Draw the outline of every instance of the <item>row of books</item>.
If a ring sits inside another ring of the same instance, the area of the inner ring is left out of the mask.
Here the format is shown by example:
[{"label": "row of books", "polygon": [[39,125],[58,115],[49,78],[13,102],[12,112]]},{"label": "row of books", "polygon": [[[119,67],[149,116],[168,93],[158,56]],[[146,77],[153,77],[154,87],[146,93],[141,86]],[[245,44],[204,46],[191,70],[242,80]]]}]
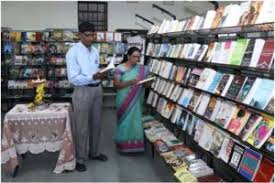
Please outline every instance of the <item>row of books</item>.
[{"label": "row of books", "polygon": [[37,55],[7,55],[3,58],[5,59],[0,62],[10,65],[41,65],[45,63],[45,58],[43,56]]},{"label": "row of books", "polygon": [[[25,80],[21,81],[17,80],[8,80],[8,89],[32,89],[34,88],[32,82],[32,80]],[[73,88],[73,87],[69,82],[68,80],[58,80],[60,81],[47,80],[46,83],[46,88],[50,88],[48,89],[55,88]],[[111,80],[103,80],[102,82],[102,86],[105,87],[113,87],[113,81]],[[55,76],[66,76],[66,70],[65,72],[62,68],[61,70],[57,69],[56,71],[55,69]],[[52,76],[52,72],[51,75],[49,76]]]},{"label": "row of books", "polygon": [[[44,31],[40,32],[28,31],[19,32],[17,31],[3,32],[2,37],[3,37],[3,41],[8,42],[31,42],[52,41],[76,41],[80,38],[78,38],[77,32],[71,31],[69,30],[55,29],[52,31]],[[106,42],[111,42],[116,41],[121,42],[122,40],[122,33],[112,32],[96,32],[95,35],[95,41]]]},{"label": "row of books", "polygon": [[94,43],[93,46],[97,49],[100,54],[124,54],[126,50],[126,44],[124,43],[118,42],[114,42],[116,43]]},{"label": "row of books", "polygon": [[[166,81],[170,84],[168,88],[166,84],[164,89],[175,90],[174,88],[177,84],[181,85],[190,86],[217,95],[236,101],[246,104],[259,109],[265,110],[270,113],[273,113],[274,108],[272,104],[273,104],[274,100],[274,80],[253,77],[249,77],[238,75],[229,74],[216,71],[212,69],[208,68],[201,69],[201,68],[191,68],[180,66],[174,66],[172,62],[160,61],[153,59],[149,63],[150,71],[151,72],[172,81]],[[160,81],[163,82],[166,80],[156,79],[156,86]],[[190,93],[191,96],[194,93]]]},{"label": "row of books", "polygon": [[12,78],[36,78],[38,76],[45,76],[45,70],[42,68],[12,68],[8,70],[9,74],[9,77]]},{"label": "row of books", "polygon": [[116,57],[109,55],[105,54],[101,54],[100,57],[100,64],[104,64],[103,65],[110,63],[111,59],[114,57],[115,60],[114,61],[115,64],[120,64],[122,62],[123,58],[123,56],[114,56]]},{"label": "row of books", "polygon": [[148,32],[149,35],[155,33],[161,34],[165,33],[174,32],[178,32],[191,30],[208,29],[212,29],[225,27],[240,26],[246,25],[257,24],[268,22],[273,22],[274,20],[272,19],[274,12],[273,8],[274,4],[272,0],[266,0],[264,1],[249,1],[243,2],[239,4],[232,4],[225,6],[221,6],[216,10],[209,10],[204,16],[200,16],[196,15],[189,18],[181,21],[177,20],[168,20],[164,19],[161,25],[153,25]]},{"label": "row of books", "polygon": [[53,69],[49,69],[48,72],[48,76],[51,77],[55,76],[56,77],[66,77],[67,75],[67,69],[65,68],[51,68]]},{"label": "row of books", "polygon": [[[191,115],[183,111],[185,117],[180,121],[185,121],[183,131],[187,134],[200,146],[207,151],[211,152],[215,157],[220,159],[226,163],[234,169],[249,181],[260,182],[268,182],[272,179],[274,172],[274,163],[257,152],[244,145],[218,129]],[[185,147],[184,151],[180,153],[181,152],[174,153],[174,148],[169,147],[173,139],[175,143],[175,139],[166,137],[167,132],[163,129],[163,124],[155,120],[151,120],[147,119],[147,120],[144,124],[145,127],[150,127],[145,133],[149,140],[156,143],[158,140],[163,138],[169,140],[162,140],[160,144],[161,150],[165,150],[171,153],[164,152],[164,159],[167,153],[169,159],[172,155],[176,155],[177,158],[183,156],[188,156],[192,152],[189,148]],[[189,166],[186,170],[190,170],[190,166],[187,162],[184,167]],[[205,169],[204,172],[209,172],[209,169]],[[180,127],[183,126],[180,124],[176,124]],[[183,179],[189,182],[190,176],[189,179]],[[180,172],[175,174],[179,176]],[[196,173],[195,175],[191,173],[192,175],[196,177]],[[208,182],[206,178],[204,182]],[[185,175],[181,178],[184,178],[186,174],[182,174]],[[220,182],[216,180],[215,182]]]},{"label": "row of books", "polygon": [[4,43],[4,53],[7,54],[49,54],[64,54],[68,51],[70,47],[72,47],[75,43],[68,42],[62,43],[49,43],[41,44],[25,43],[19,44],[15,43],[11,43],[7,42],[9,43]]},{"label": "row of books", "polygon": [[77,33],[69,30],[54,29],[56,30],[50,31],[21,31],[23,32],[17,31],[4,31],[2,35],[2,37],[3,41],[8,42],[32,42],[51,41],[74,41],[78,40],[78,38]]},{"label": "row of books", "polygon": [[[178,177],[181,182],[187,181],[190,182],[203,181],[201,180],[207,179],[206,176],[215,176],[212,168],[209,167],[203,160],[196,157],[195,153],[176,138],[173,133],[172,133],[160,122],[154,119],[149,116],[143,116],[144,123],[143,123],[145,135],[149,141],[153,144],[155,148],[162,158],[164,158],[165,162],[175,170],[175,176]],[[183,170],[184,168],[186,176],[177,176],[178,172]],[[222,180],[218,178],[218,176],[217,179]]]},{"label": "row of books", "polygon": [[230,40],[221,42],[213,42],[208,45],[206,44],[201,45],[196,43],[182,44],[178,44],[174,45],[170,44],[155,44],[149,43],[147,48],[146,55],[150,56],[159,57],[167,57],[174,58],[191,59],[200,62],[208,62],[220,64],[239,65],[249,67],[254,67],[264,69],[270,69],[274,63],[274,54],[273,56],[274,48],[274,41],[272,37],[267,39],[239,39],[234,41]]},{"label": "row of books", "polygon": [[[26,80],[22,81],[14,80],[8,80],[8,89],[30,89],[34,88],[32,82],[32,80]],[[50,88],[48,89],[55,88],[73,88],[73,87],[68,80],[61,80],[57,81],[47,80],[46,83],[46,88]]]},{"label": "row of books", "polygon": [[[189,98],[186,93],[193,92],[192,90],[178,87],[184,92],[175,99],[171,94],[170,96],[161,91],[159,91],[163,93],[156,92],[151,90],[147,99],[147,103],[151,105],[156,108],[156,111],[160,113],[164,118],[169,119],[171,118],[171,123],[182,123],[182,121],[178,121],[184,115],[182,112],[183,108],[188,110],[211,121],[235,135],[240,137],[244,141],[246,141],[250,144],[257,148],[261,148],[270,136],[273,130],[273,120],[275,119],[270,116],[263,114],[255,114],[246,109],[229,102],[212,97],[207,94],[197,92]],[[183,129],[187,127],[182,124],[184,126]],[[161,97],[163,96],[167,98]],[[262,129],[266,129],[263,131]]]},{"label": "row of books", "polygon": [[48,62],[53,65],[64,65],[66,64],[65,57],[63,56],[50,56],[50,57],[46,59],[44,56],[38,55],[7,55],[2,62],[3,63],[10,65],[40,65],[45,64]]},{"label": "row of books", "polygon": [[122,42],[122,33],[114,32],[97,32],[96,35],[96,41],[103,42]]}]

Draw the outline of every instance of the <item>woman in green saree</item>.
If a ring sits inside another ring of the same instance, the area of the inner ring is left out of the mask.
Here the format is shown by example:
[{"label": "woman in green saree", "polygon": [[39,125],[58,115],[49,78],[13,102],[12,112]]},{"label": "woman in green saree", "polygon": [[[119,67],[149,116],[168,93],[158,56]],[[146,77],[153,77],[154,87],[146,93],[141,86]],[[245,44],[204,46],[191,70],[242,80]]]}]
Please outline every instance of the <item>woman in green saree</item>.
[{"label": "woman in green saree", "polygon": [[117,89],[116,101],[117,117],[117,125],[118,123],[115,139],[115,141],[118,151],[123,152],[139,152],[144,151],[144,135],[142,123],[142,110],[144,95],[144,88],[142,84],[137,84],[137,82],[146,78],[148,74],[148,70],[146,66],[137,63],[140,58],[141,52],[137,47],[132,47],[127,51],[128,60],[120,65],[115,69],[114,76],[114,85]]}]

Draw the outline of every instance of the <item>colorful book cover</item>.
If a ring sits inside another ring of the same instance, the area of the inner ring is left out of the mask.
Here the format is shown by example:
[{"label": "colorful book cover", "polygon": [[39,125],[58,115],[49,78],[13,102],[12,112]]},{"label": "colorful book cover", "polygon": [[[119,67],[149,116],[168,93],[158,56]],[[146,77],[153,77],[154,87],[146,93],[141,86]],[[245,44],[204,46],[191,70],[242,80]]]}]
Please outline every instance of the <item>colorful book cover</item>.
[{"label": "colorful book cover", "polygon": [[272,154],[274,153],[274,133],[272,133],[272,134],[267,140],[264,144],[263,147],[264,150]]},{"label": "colorful book cover", "polygon": [[114,33],[112,32],[107,32],[105,33],[106,39],[106,41],[109,42],[113,42],[114,40]]},{"label": "colorful book cover", "polygon": [[254,179],[253,178],[253,182],[275,182],[271,180],[274,175],[274,163],[268,159],[267,158],[263,158],[263,159],[258,170]]},{"label": "colorful book cover", "polygon": [[11,42],[17,42],[21,41],[21,32],[10,32],[10,38]]},{"label": "colorful book cover", "polygon": [[202,45],[197,52],[194,58],[194,60],[201,61],[204,57],[208,47],[208,45]]},{"label": "colorful book cover", "polygon": [[201,92],[199,91],[194,91],[194,92],[188,105],[188,110],[189,108],[192,112],[193,111],[195,107],[198,102],[199,98],[201,94]]},{"label": "colorful book cover", "polygon": [[189,77],[188,84],[188,85],[193,86],[195,87],[198,82],[200,78],[201,72],[202,74],[203,69],[200,69],[196,68],[194,69],[193,69]]},{"label": "colorful book cover", "polygon": [[220,7],[216,10],[216,14],[214,20],[212,22],[211,28],[217,28],[220,23],[222,20],[223,15],[225,7],[224,9],[224,6],[218,6]]},{"label": "colorful book cover", "polygon": [[204,113],[204,117],[208,119],[210,119],[211,116],[217,102],[217,98],[215,97],[211,97],[210,101],[209,102],[208,106],[205,112]]},{"label": "colorful book cover", "polygon": [[244,109],[238,107],[234,110],[232,118],[230,120],[229,124],[227,128],[228,130],[236,135],[239,135],[241,131],[245,125],[249,118],[251,114],[252,113]]},{"label": "colorful book cover", "polygon": [[186,68],[184,67],[178,67],[175,80],[177,83],[182,83],[182,81],[185,75]]},{"label": "colorful book cover", "polygon": [[188,113],[184,110],[183,110],[180,118],[178,118],[180,119],[175,122],[176,124],[177,125],[182,129],[185,123]]},{"label": "colorful book cover", "polygon": [[169,147],[163,140],[159,139],[157,139],[154,143],[155,149],[160,153],[162,153],[170,151]]},{"label": "colorful book cover", "polygon": [[216,94],[221,95],[224,89],[227,84],[228,80],[229,80],[230,76],[229,74],[224,74],[221,79],[221,80],[216,89],[214,92]]},{"label": "colorful book cover", "polygon": [[202,89],[204,90],[208,90],[206,89],[210,86],[209,85],[213,79],[215,75],[216,71],[212,69],[206,68],[205,68],[200,75],[200,78],[196,85],[196,88]]},{"label": "colorful book cover", "polygon": [[256,67],[258,68],[265,69],[269,69],[272,63],[273,56],[274,50],[274,42],[273,38],[270,38],[266,40],[263,48],[259,59]]},{"label": "colorful book cover", "polygon": [[237,39],[236,45],[229,60],[229,64],[236,65],[240,65],[243,59],[247,46],[249,42],[249,39],[239,39],[238,41]]},{"label": "colorful book cover", "polygon": [[259,167],[262,157],[262,155],[261,154],[257,152],[252,150],[253,149],[246,148],[245,152],[244,153],[238,169],[238,172],[248,180],[251,181],[254,179],[256,172]]},{"label": "colorful book cover", "polygon": [[265,108],[263,109],[266,111],[270,113],[274,113],[274,96],[272,96],[272,97],[268,103],[267,104]]},{"label": "colorful book cover", "polygon": [[204,125],[201,137],[200,138],[198,143],[199,145],[200,146],[206,150],[209,151],[213,142],[214,139],[212,138],[213,134],[213,133],[215,130],[212,126],[208,125]]},{"label": "colorful book cover", "polygon": [[174,175],[180,182],[188,182],[193,183],[197,182],[197,178],[185,168],[181,169],[175,172]]},{"label": "colorful book cover", "polygon": [[260,109],[264,109],[267,104],[271,98],[274,92],[274,81],[269,79],[262,79],[259,85],[256,89],[254,95],[253,94],[252,99],[249,104],[255,107]]},{"label": "colorful book cover", "polygon": [[226,136],[223,141],[218,157],[221,159],[226,163],[228,163],[230,156],[232,150],[234,145],[234,141],[231,137],[230,139],[230,136]]},{"label": "colorful book cover", "polygon": [[31,42],[35,42],[36,40],[36,32],[26,32],[26,41]]},{"label": "colorful book cover", "polygon": [[63,40],[63,30],[61,29],[54,29],[53,32],[53,39],[59,41]]},{"label": "colorful book cover", "polygon": [[202,93],[202,94],[197,105],[195,109],[195,112],[200,115],[203,115],[207,107],[211,97],[212,96],[206,93]]},{"label": "colorful book cover", "polygon": [[216,45],[214,52],[213,57],[211,61],[213,63],[220,63],[219,60],[220,62],[219,58],[222,56],[220,56],[222,53],[222,42],[217,42]]},{"label": "colorful book cover", "polygon": [[245,148],[239,144],[235,143],[233,149],[231,156],[231,158],[229,164],[232,168],[237,169],[239,165],[242,158],[243,154],[245,150]]},{"label": "colorful book cover", "polygon": [[[233,112],[236,107],[237,106],[233,103],[225,101],[223,101],[219,107],[218,105],[218,109],[216,109],[217,112],[213,112],[212,117],[211,115],[212,120],[220,126],[224,128],[227,128],[229,123],[229,121],[232,117]],[[214,114],[216,113],[216,115]]]},{"label": "colorful book cover", "polygon": [[218,157],[219,153],[221,149],[222,144],[225,137],[225,135],[222,131],[218,130],[215,130],[213,134],[213,141],[211,145],[210,152],[216,157]]},{"label": "colorful book cover", "polygon": [[243,141],[246,141],[248,137],[254,130],[258,124],[262,119],[262,116],[261,116],[257,114],[251,114],[251,115],[241,132],[239,136],[240,136],[240,139],[241,137]]},{"label": "colorful book cover", "polygon": [[97,32],[96,37],[96,41],[101,42],[105,41],[105,33],[103,32]]},{"label": "colorful book cover", "polygon": [[4,43],[4,53],[7,54],[11,54],[12,52],[12,44],[7,42],[8,43]]},{"label": "colorful book cover", "polygon": [[244,82],[246,78],[245,76],[235,75],[232,82],[231,81],[231,85],[230,85],[228,90],[225,96],[225,97],[235,100],[237,97]]},{"label": "colorful book cover", "polygon": [[251,77],[252,78],[248,77],[245,81],[236,99],[238,101],[242,101],[240,102],[244,101],[244,100],[248,94],[254,83],[256,79],[257,78]]},{"label": "colorful book cover", "polygon": [[213,42],[211,43],[210,43],[205,57],[203,61],[204,62],[210,62],[211,61],[214,54],[214,51],[217,44],[217,42]]},{"label": "colorful book cover", "polygon": [[264,115],[263,114],[263,118],[260,122],[256,127],[254,131],[248,136],[247,142],[257,148],[261,148],[262,146],[271,134],[273,130],[274,126],[274,119],[272,116]]},{"label": "colorful book cover", "polygon": [[250,65],[251,60],[253,53],[253,51],[255,43],[255,39],[251,39],[249,42],[243,58],[241,65],[244,66],[249,67]]},{"label": "colorful book cover", "polygon": [[257,19],[258,16],[260,12],[261,6],[262,8],[263,1],[252,1],[250,5],[250,7],[247,11],[246,10],[243,14],[240,19],[239,24],[240,25],[247,25],[254,24]]}]

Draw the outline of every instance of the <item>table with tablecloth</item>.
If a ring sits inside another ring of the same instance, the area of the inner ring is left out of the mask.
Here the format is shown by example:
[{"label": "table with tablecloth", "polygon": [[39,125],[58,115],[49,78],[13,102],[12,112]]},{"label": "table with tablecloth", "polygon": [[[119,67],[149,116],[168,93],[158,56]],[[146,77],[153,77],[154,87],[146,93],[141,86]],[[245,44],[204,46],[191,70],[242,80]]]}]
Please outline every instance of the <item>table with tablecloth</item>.
[{"label": "table with tablecloth", "polygon": [[53,173],[60,173],[66,170],[74,170],[76,161],[75,158],[75,150],[71,130],[72,108],[70,103],[53,103],[45,107],[38,107],[31,109],[28,108],[26,104],[18,104],[11,109],[5,116],[2,132],[1,155],[1,162],[8,170],[13,171],[19,166],[18,154],[24,154],[28,152],[35,154],[41,153],[45,151],[54,152],[59,151],[58,159]]}]

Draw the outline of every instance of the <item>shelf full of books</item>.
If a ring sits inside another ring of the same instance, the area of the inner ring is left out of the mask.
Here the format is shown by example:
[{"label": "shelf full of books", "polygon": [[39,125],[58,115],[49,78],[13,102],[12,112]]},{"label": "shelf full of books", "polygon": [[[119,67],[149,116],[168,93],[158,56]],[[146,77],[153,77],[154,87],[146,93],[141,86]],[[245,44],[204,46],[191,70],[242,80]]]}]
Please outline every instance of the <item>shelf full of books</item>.
[{"label": "shelf full of books", "polygon": [[149,57],[161,60],[165,59],[171,62],[184,65],[192,65],[196,67],[201,67],[203,68],[208,67],[227,72],[238,73],[242,75],[252,75],[268,78],[274,78],[274,59],[273,55],[274,45],[274,38],[268,38],[266,39],[239,39],[235,41],[229,40],[222,42],[213,42],[209,44],[188,43],[184,44],[158,44],[148,43],[146,54]]},{"label": "shelf full of books", "polygon": [[[185,142],[194,141],[201,151],[205,151],[215,159],[219,159],[226,165],[222,168],[231,167],[236,175],[244,177],[246,181],[272,181],[273,171],[263,172],[266,167],[273,167],[274,157],[274,48],[273,21],[270,15],[275,12],[271,7],[274,1],[268,0],[267,1],[243,2],[239,4],[231,4],[225,7],[219,7],[216,11],[210,10],[203,16],[195,16],[181,21],[175,20],[170,21],[166,20],[159,26],[153,25],[148,35],[148,44],[146,52],[146,57],[149,63],[150,72],[157,77],[152,84],[146,103],[160,116],[162,121],[167,121],[188,136]],[[227,34],[226,39],[220,39],[221,34]],[[228,36],[235,33],[236,37]],[[198,38],[187,38],[193,36]]]},{"label": "shelf full of books", "polygon": [[223,37],[234,37],[238,36],[253,37],[263,37],[273,35],[273,31],[274,21],[272,17],[274,12],[273,7],[274,5],[272,0],[268,0],[266,1],[253,1],[243,2],[239,4],[231,4],[227,6],[221,6],[216,10],[210,10],[205,13],[201,15],[197,15],[181,20],[163,20],[162,25],[153,25],[148,32],[148,38],[180,38],[178,37],[191,38],[198,37],[214,39],[219,39]]},{"label": "shelf full of books", "polygon": [[163,124],[163,120],[158,120],[160,119],[150,116],[143,116],[143,125],[145,133],[145,136],[151,144],[153,149],[152,150],[152,154],[154,158],[155,150],[159,155],[172,170],[176,178],[182,182],[205,182],[210,179],[217,182],[223,181],[219,176],[215,175],[213,169],[207,165],[207,163],[193,151],[182,142],[180,138],[176,135],[170,131],[169,127],[167,127]]},{"label": "shelf full of books", "polygon": [[[2,78],[5,78],[6,83],[5,87],[7,90],[5,97],[6,99],[10,100],[10,107],[13,107],[13,101],[23,99],[30,100],[31,96],[34,96],[35,91],[31,84],[31,80],[38,77],[46,79],[46,93],[48,97],[45,98],[56,100],[71,100],[71,94],[73,90],[73,87],[67,79],[67,74],[65,58],[66,53],[78,40],[77,32],[75,30],[59,29],[46,29],[42,31],[21,31],[11,30],[2,32],[2,54],[3,56],[1,61],[2,71]],[[119,64],[122,59],[122,54],[124,54],[124,43],[121,43],[122,37],[122,33],[108,32],[98,32],[94,45],[99,51],[101,59],[100,67],[105,67],[110,59],[115,58],[115,64]],[[103,87],[113,87],[111,73],[103,82]],[[99,36],[105,38],[103,39],[97,37]],[[6,69],[2,70],[4,66]]]},{"label": "shelf full of books", "polygon": [[[233,160],[235,163],[234,167],[239,172],[238,168],[240,168],[239,162],[243,154],[240,154],[239,161],[236,163],[234,159],[237,157],[232,157],[233,152],[231,148],[227,155],[223,155],[222,147],[227,146],[228,139],[242,147],[244,147],[242,153],[243,153],[245,148],[249,151],[252,151],[259,156],[258,165],[262,159],[268,161],[273,161],[273,134],[272,136],[274,119],[272,116],[262,113],[257,113],[234,103],[211,95],[200,90],[194,90],[194,88],[187,88],[173,80],[163,79],[162,77],[158,77],[152,85],[152,88],[147,99],[147,103],[151,105],[163,118],[168,120],[173,124],[177,125],[184,133],[191,135],[194,133],[196,124],[203,123],[209,131],[198,132],[201,136],[204,132],[210,136],[206,137],[201,137],[201,139],[208,139],[212,142],[203,142],[197,141],[199,146],[210,152],[211,152],[209,148],[214,144],[216,152],[212,155],[221,159],[226,163],[233,164]],[[195,67],[190,73],[191,75],[186,77],[186,85],[192,85],[195,79],[194,78],[191,74],[193,70],[197,71]],[[218,145],[213,142],[214,140],[213,133],[218,133],[220,141]],[[267,102],[265,110],[269,107],[272,112],[272,103]],[[257,166],[255,167],[253,173],[255,175]],[[178,78],[182,74],[178,73]],[[265,132],[261,131],[264,127]],[[224,159],[220,156],[226,156]],[[197,84],[201,81],[197,80]],[[225,137],[229,138],[226,140],[225,141]],[[252,181],[252,178],[247,179]],[[228,160],[232,159],[232,162]],[[229,91],[230,86],[227,90]]]}]

